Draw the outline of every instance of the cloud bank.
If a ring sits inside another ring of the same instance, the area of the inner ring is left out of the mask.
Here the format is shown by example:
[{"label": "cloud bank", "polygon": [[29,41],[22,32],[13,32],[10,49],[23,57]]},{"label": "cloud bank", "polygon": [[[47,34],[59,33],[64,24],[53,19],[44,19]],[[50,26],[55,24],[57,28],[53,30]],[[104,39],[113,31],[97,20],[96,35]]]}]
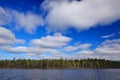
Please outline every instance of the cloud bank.
[{"label": "cloud bank", "polygon": [[[25,13],[16,11],[17,10],[8,9],[1,7],[0,8],[0,26],[7,26],[5,25],[10,26],[11,26],[17,29],[22,29],[26,31],[24,32],[30,33],[34,33],[36,31],[37,27],[43,26],[44,24],[44,20],[43,22],[42,16],[35,14],[31,11],[29,11]],[[14,22],[14,26],[13,24]]]},{"label": "cloud bank", "polygon": [[116,1],[110,0],[86,0],[78,1],[74,0],[70,1],[68,0],[64,0],[58,1],[60,0],[55,0],[51,1],[47,0],[43,3],[43,7],[47,12],[48,10],[48,13],[45,19],[45,21],[48,27],[46,28],[50,31],[65,31],[65,30],[70,28],[74,28],[79,31],[81,31],[89,29],[92,27],[96,27],[98,25],[104,25],[109,24],[115,21],[120,19],[120,10],[119,6],[120,8],[119,2],[120,4],[120,0],[114,0]]},{"label": "cloud bank", "polygon": [[[0,26],[10,25],[14,26],[11,24],[15,23],[14,27],[15,26],[18,29],[23,29],[28,33],[34,33],[38,27],[43,26],[47,29],[48,33],[50,31],[56,31],[54,32],[60,31],[64,31],[68,29],[73,28],[79,31],[87,30],[91,28],[97,27],[99,25],[104,25],[109,24],[116,21],[120,19],[120,4],[119,6],[120,0],[114,0],[116,1],[110,0],[91,0],[93,1],[87,0],[78,1],[76,0],[55,0],[49,1],[51,0],[45,0],[42,4],[40,9],[43,9],[41,10],[40,10],[39,14],[37,14],[32,11],[28,11],[24,13],[25,12],[20,12],[16,10],[9,9],[1,7],[0,8]],[[45,14],[46,16],[41,15],[41,14]]]},{"label": "cloud bank", "polygon": [[[13,44],[19,43],[23,44],[25,40],[17,39],[15,36],[10,30],[6,28],[0,27],[0,49],[10,53],[23,53],[29,56],[35,57],[41,59],[58,59],[62,58],[73,59],[78,59],[95,58],[102,58],[114,60],[120,60],[120,39],[118,39],[106,40],[101,43],[95,48],[91,50],[90,48],[92,45],[92,43],[83,43],[72,46],[71,44],[68,43],[71,43],[72,38],[65,36],[60,33],[56,33],[52,35],[47,35],[38,39],[34,39],[29,42],[30,45],[28,46],[13,46]],[[65,53],[68,53],[66,52],[73,53],[70,55]],[[6,34],[3,34],[4,33]]]},{"label": "cloud bank", "polygon": [[21,39],[17,39],[14,34],[15,33],[13,33],[8,29],[1,27],[0,28],[0,45],[6,45],[18,43],[22,43],[22,45],[25,41]]},{"label": "cloud bank", "polygon": [[71,41],[71,38],[64,36],[63,35],[59,33],[56,33],[52,36],[48,35],[45,37],[40,38],[42,39],[35,39],[31,41],[31,44],[37,46],[47,48],[59,48],[63,46],[67,45],[67,43]]},{"label": "cloud bank", "polygon": [[[33,39],[27,44],[31,44],[26,46],[21,45],[22,44],[24,44],[25,40],[20,39],[16,38],[15,34],[10,30],[4,27],[0,27],[0,49],[10,53],[22,53],[26,54],[30,56],[34,56],[42,59],[43,58],[55,59],[64,58],[73,59],[96,58],[100,58],[113,59],[120,60],[120,39],[118,39],[106,40],[99,44],[98,44],[96,48],[92,49],[91,50],[92,43],[83,43],[76,45],[71,45],[73,38],[62,35],[62,31],[64,31],[68,29],[73,28],[79,31],[87,30],[91,28],[97,27],[99,25],[106,25],[120,19],[120,4],[119,6],[120,0],[114,0],[116,1],[110,0],[91,0],[93,1],[88,0],[84,0],[80,1],[72,0],[71,1],[67,0],[55,0],[49,1],[51,0],[47,0],[43,2],[42,7],[47,12],[45,18],[39,14],[36,14],[31,11],[25,12],[27,13],[17,11],[17,10],[8,9],[1,7],[0,8],[0,26],[11,26],[17,29],[22,29],[26,31],[28,33],[34,33],[38,27],[43,26],[48,30],[46,31],[50,31],[57,32],[52,35],[47,35],[43,37],[37,39]],[[115,35],[116,34],[112,34],[108,35],[102,36],[102,38],[109,38]],[[68,52],[74,54],[67,55]],[[20,45],[14,45],[16,44],[20,44]],[[61,33],[56,33],[59,32]]]}]

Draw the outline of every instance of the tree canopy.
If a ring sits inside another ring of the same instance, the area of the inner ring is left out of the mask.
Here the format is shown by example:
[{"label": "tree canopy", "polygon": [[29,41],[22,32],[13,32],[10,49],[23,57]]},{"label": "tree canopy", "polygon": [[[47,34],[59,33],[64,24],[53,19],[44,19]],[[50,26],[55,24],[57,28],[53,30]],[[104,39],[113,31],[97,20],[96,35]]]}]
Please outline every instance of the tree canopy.
[{"label": "tree canopy", "polygon": [[5,59],[7,60],[0,60],[0,68],[29,68],[27,69],[32,68],[36,68],[45,69],[60,68],[120,68],[120,61],[114,61],[102,59],[84,59],[80,60],[76,59],[67,59],[69,60],[65,59],[55,59],[51,60],[47,59],[40,60],[24,59],[15,59],[15,58],[11,60]]}]

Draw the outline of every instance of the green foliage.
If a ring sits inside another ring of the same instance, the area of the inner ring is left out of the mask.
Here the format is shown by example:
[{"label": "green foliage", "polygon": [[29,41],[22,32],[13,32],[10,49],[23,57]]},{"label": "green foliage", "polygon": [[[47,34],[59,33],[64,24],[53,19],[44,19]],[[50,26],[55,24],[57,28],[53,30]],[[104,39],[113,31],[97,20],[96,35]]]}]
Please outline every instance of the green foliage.
[{"label": "green foliage", "polygon": [[17,59],[16,61],[15,57],[13,60],[0,60],[0,68],[29,68],[27,69],[32,68],[38,68],[43,69],[47,69],[51,68],[49,69],[56,68],[120,68],[120,61],[113,61],[102,59],[88,59],[78,60],[76,59],[77,60],[68,59],[70,60],[64,59],[66,60],[62,59],[58,59],[60,60],[56,59],[50,60],[46,59],[40,60],[36,60],[26,59],[28,60],[24,59]]}]

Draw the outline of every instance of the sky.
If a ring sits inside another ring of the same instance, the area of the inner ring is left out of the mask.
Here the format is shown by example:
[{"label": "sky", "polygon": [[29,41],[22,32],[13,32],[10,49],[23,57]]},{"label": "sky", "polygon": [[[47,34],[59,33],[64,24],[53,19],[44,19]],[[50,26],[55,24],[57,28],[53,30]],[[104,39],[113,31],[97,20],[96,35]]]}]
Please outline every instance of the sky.
[{"label": "sky", "polygon": [[120,0],[67,0],[0,0],[0,59],[13,59],[14,57],[18,59],[20,58],[31,59],[59,59],[63,58],[72,59],[78,59],[97,58],[115,60],[120,60],[120,4]]}]

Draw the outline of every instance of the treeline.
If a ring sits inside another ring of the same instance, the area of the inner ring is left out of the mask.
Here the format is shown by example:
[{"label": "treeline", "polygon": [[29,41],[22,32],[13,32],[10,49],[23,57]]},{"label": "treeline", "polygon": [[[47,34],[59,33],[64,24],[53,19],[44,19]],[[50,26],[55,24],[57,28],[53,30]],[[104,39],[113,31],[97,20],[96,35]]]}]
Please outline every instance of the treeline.
[{"label": "treeline", "polygon": [[28,60],[24,59],[17,59],[16,61],[15,57],[13,60],[0,60],[0,68],[29,68],[27,69],[32,68],[36,68],[45,69],[60,68],[120,68],[120,61],[114,61],[102,59],[89,59],[78,60],[76,59],[74,60],[70,59],[72,60],[68,59],[70,60],[65,59],[61,59],[57,60],[59,59],[50,60],[46,59],[42,60],[36,60],[26,59]]}]

